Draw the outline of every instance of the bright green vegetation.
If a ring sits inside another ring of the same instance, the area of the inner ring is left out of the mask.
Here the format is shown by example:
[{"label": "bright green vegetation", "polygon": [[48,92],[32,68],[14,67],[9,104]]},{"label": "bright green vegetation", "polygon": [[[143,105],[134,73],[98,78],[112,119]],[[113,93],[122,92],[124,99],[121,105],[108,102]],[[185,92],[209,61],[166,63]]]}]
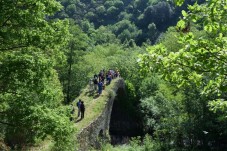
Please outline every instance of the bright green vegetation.
[{"label": "bright green vegetation", "polygon": [[56,149],[59,150],[67,149],[70,145],[70,137],[67,137],[74,131],[68,119],[69,111],[66,106],[62,105],[63,95],[60,82],[55,67],[64,56],[60,49],[66,45],[69,34],[67,21],[53,20],[48,20],[44,19],[54,14],[57,10],[61,9],[61,5],[54,0],[46,1],[39,1],[33,2],[28,0],[26,1],[1,1],[0,22],[0,71],[0,119],[1,124],[0,133],[0,137],[2,138],[12,146],[20,148],[27,144],[32,144],[45,138],[50,135],[54,139]]},{"label": "bright green vegetation", "polygon": [[[96,100],[88,96],[86,87],[90,78],[102,69],[118,69],[126,83],[127,99],[124,105],[127,110],[133,110],[143,121],[143,130],[147,136],[143,142],[136,139],[125,146],[114,147],[109,144],[102,144],[102,150],[210,150],[210,143],[215,150],[225,150],[216,144],[220,143],[227,138],[227,102],[227,51],[227,0],[200,0],[196,3],[189,0],[172,0],[168,1],[160,0],[44,0],[1,0],[0,5],[0,129],[0,150],[38,150],[63,150],[70,151],[76,146],[74,134],[78,132],[99,114],[106,100],[108,87],[102,96]],[[88,102],[86,112],[91,114],[79,123],[70,122],[70,105],[72,101],[79,98]],[[90,109],[96,106],[95,110]]]}]

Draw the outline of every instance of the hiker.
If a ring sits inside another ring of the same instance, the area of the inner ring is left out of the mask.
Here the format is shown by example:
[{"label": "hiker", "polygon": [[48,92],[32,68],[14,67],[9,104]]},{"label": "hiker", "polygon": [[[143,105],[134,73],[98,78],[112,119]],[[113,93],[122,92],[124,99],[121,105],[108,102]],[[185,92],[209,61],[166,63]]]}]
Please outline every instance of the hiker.
[{"label": "hiker", "polygon": [[104,73],[101,77],[102,84],[103,82],[104,84],[105,78]]},{"label": "hiker", "polygon": [[108,74],[108,80],[109,78],[108,84],[110,84],[112,79],[113,78],[111,73]]},{"label": "hiker", "polygon": [[80,107],[81,115],[81,119],[85,118],[84,117],[84,115],[85,109],[84,102],[82,100]]},{"label": "hiker", "polygon": [[78,113],[78,118],[80,116],[81,108],[81,99],[79,99],[78,103],[77,101]]},{"label": "hiker", "polygon": [[102,73],[103,75],[102,71],[103,70],[101,70],[98,75],[98,82],[102,81]]},{"label": "hiker", "polygon": [[96,77],[95,76],[93,80],[94,90],[97,90],[98,82],[98,78]]},{"label": "hiker", "polygon": [[107,76],[106,80],[106,84],[109,85],[111,82],[111,76],[110,71],[108,74],[107,72],[106,78]]},{"label": "hiker", "polygon": [[108,75],[109,77],[109,72],[106,72],[106,83],[108,86],[109,78]]},{"label": "hiker", "polygon": [[101,69],[98,76],[99,78],[99,83],[101,80],[104,84],[105,76],[104,74],[105,72],[104,68],[102,71]]},{"label": "hiker", "polygon": [[101,95],[103,88],[103,84],[101,80],[98,84],[98,94]]}]

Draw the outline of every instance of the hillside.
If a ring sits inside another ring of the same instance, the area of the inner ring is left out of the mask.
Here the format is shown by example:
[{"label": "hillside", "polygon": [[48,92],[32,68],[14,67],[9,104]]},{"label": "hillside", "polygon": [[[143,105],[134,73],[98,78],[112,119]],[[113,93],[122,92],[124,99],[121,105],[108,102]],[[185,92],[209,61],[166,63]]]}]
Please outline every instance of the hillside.
[{"label": "hillside", "polygon": [[[80,146],[93,146],[106,151],[151,150],[155,151],[166,150],[226,150],[227,126],[227,25],[227,0],[221,0],[121,0],[0,0],[0,7],[0,105],[0,150],[13,151],[31,150],[58,151],[74,151]],[[112,84],[106,87],[102,95],[98,97],[96,93],[90,92],[88,85],[96,75],[101,75],[107,79],[114,70],[124,81],[124,90],[112,91],[121,78],[114,80]],[[83,120],[76,118],[76,103],[79,99],[85,102],[86,111]],[[103,139],[107,136],[109,141],[97,142],[97,137]],[[75,112],[72,116],[72,107],[75,107]],[[81,135],[83,139],[78,139],[77,135]],[[90,144],[86,143],[91,140]]]},{"label": "hillside", "polygon": [[[78,24],[79,24],[83,31],[90,35],[94,32],[94,30],[100,31],[104,27],[106,32],[110,32],[116,36],[122,43],[126,43],[130,41],[134,42],[138,45],[142,45],[142,43],[154,44],[161,33],[166,31],[169,26],[175,25],[181,16],[181,10],[186,10],[188,4],[192,4],[195,2],[192,0],[186,0],[183,6],[177,8],[173,1],[159,0],[136,0],[132,1],[128,0],[70,0],[58,0],[64,7],[61,11],[56,14],[56,17],[61,19],[68,18],[72,19]],[[199,0],[198,3],[204,2],[206,0]]]}]

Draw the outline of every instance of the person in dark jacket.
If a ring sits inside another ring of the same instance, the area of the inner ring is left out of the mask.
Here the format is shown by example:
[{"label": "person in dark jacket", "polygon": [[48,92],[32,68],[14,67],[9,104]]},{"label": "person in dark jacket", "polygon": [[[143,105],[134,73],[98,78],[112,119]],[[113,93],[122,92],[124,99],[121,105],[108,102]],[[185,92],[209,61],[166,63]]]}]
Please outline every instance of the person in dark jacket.
[{"label": "person in dark jacket", "polygon": [[101,95],[102,93],[103,87],[103,83],[100,81],[98,84],[98,94]]},{"label": "person in dark jacket", "polygon": [[81,109],[80,105],[81,107],[81,99],[79,99],[79,100],[76,105],[77,105],[78,109],[78,118],[80,115]]},{"label": "person in dark jacket", "polygon": [[80,109],[81,113],[81,119],[85,118],[84,117],[85,108],[84,103],[85,102],[81,101]]}]

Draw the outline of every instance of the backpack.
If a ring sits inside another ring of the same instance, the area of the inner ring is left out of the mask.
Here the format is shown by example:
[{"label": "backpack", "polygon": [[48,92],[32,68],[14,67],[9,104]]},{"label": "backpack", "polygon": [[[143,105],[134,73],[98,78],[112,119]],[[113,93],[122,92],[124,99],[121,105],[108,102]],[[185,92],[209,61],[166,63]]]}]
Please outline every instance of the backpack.
[{"label": "backpack", "polygon": [[80,105],[80,102],[77,102],[77,106],[79,109]]}]

